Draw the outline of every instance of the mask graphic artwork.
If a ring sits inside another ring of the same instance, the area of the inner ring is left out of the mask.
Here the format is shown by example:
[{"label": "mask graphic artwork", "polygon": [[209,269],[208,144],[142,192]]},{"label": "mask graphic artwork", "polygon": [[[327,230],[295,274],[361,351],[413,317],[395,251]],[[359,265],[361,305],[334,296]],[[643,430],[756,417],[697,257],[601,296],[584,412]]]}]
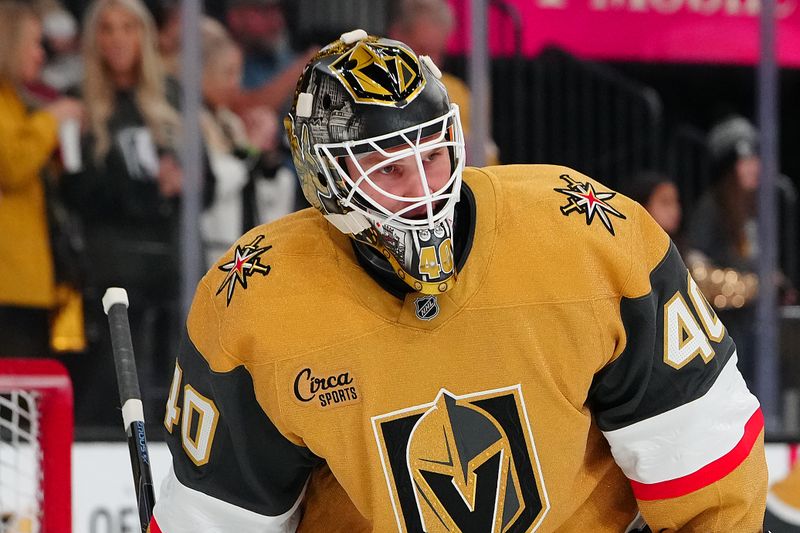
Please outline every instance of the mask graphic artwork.
[{"label": "mask graphic artwork", "polygon": [[294,159],[295,165],[303,194],[308,199],[312,206],[325,213],[335,213],[339,210],[336,200],[330,191],[324,175],[319,172],[316,158],[311,148],[309,128],[307,124],[303,124],[299,135],[294,134],[294,127],[289,118],[286,118],[286,127],[289,133],[290,144],[293,154],[298,154]]}]

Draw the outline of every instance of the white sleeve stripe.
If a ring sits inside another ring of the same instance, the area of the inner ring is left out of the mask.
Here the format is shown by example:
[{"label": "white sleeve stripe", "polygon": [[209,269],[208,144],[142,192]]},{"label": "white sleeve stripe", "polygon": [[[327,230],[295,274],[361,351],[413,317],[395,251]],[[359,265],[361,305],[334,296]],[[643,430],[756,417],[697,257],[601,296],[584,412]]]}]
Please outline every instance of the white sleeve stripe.
[{"label": "white sleeve stripe", "polygon": [[646,484],[658,483],[688,475],[720,458],[737,446],[745,433],[745,425],[759,407],[759,402],[749,391],[736,365],[737,358],[734,352],[709,390],[702,397],[661,414],[616,430],[604,432],[615,460],[629,479]]},{"label": "white sleeve stripe", "polygon": [[199,531],[206,533],[221,533],[233,531],[240,533],[287,533],[294,532],[298,526],[300,517],[299,506],[305,494],[305,487],[291,509],[278,516],[265,516],[212,497],[183,485],[174,474],[174,470],[171,468],[162,484],[159,498],[154,509],[154,516],[162,533],[195,533]]}]

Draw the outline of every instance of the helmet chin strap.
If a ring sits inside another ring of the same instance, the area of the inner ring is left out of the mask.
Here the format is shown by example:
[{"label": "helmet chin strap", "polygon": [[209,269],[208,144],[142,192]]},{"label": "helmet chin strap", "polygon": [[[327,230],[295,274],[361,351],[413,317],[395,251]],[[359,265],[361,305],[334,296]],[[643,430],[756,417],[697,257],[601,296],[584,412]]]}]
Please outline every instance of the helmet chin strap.
[{"label": "helmet chin strap", "polygon": [[[410,293],[422,292],[412,285],[413,279],[407,275],[401,279],[397,272],[398,261],[389,261],[391,254],[379,241],[378,232],[372,229],[357,236],[350,235],[357,260],[372,278],[389,293],[402,300]],[[447,278],[448,286],[452,287],[455,283],[459,272],[463,268],[471,249],[475,228],[475,204],[474,197],[470,189],[466,186],[461,189],[461,200],[456,204],[453,215],[453,253],[455,262],[452,277]],[[438,285],[428,287],[426,294],[440,294]],[[440,284],[446,280],[438,280]]]},{"label": "helmet chin strap", "polygon": [[[395,252],[384,243],[383,232],[379,230],[362,214],[355,211],[351,211],[345,214],[325,214],[325,218],[338,230],[351,236],[355,241],[365,243],[376,250],[386,259],[397,276],[413,290],[425,294],[438,294],[446,292],[455,284],[457,274],[454,266],[450,275],[442,277],[434,281],[426,281],[411,274],[396,256]],[[420,231],[426,231],[430,235],[431,230],[426,229],[418,230],[403,230],[392,227],[391,224],[384,224],[384,228],[390,229],[397,232],[405,238],[402,249],[405,256],[409,257],[408,245],[415,246],[414,241],[420,239]],[[436,227],[446,224],[449,219],[444,219]],[[421,250],[414,250],[410,252],[418,256]],[[452,221],[449,234],[448,238],[452,239]],[[442,260],[433,252],[437,261]],[[450,253],[452,253],[453,248],[451,240]],[[451,257],[450,262],[454,264],[455,259]]]},{"label": "helmet chin strap", "polygon": [[392,266],[399,278],[414,290],[423,294],[434,295],[445,293],[453,287],[457,279],[457,273],[455,269],[449,277],[433,282],[428,282],[413,278],[405,271],[393,255],[389,253],[388,261]]},{"label": "helmet chin strap", "polygon": [[384,223],[380,228],[373,226],[372,231],[353,237],[369,245],[380,253],[388,262],[395,274],[414,291],[432,295],[444,293],[452,288],[456,280],[456,273],[453,240],[453,217],[448,217],[440,222],[434,229],[400,229]]}]

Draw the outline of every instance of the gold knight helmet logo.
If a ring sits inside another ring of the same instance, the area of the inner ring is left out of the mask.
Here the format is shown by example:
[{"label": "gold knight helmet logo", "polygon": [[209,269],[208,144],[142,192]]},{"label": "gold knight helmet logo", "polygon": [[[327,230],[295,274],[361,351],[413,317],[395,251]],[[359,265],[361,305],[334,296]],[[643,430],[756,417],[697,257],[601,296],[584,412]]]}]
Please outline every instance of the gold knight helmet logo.
[{"label": "gold knight helmet logo", "polygon": [[361,41],[331,64],[329,68],[339,79],[356,102],[389,106],[404,105],[413,100],[426,84],[418,59],[411,52],[401,46],[391,46],[378,43],[374,39]]},{"label": "gold knight helmet logo", "polygon": [[373,418],[373,425],[381,450],[386,477],[393,500],[399,529],[406,532],[528,532],[545,517],[549,505],[523,405],[519,386],[504,389],[459,396],[442,389],[432,403]]}]

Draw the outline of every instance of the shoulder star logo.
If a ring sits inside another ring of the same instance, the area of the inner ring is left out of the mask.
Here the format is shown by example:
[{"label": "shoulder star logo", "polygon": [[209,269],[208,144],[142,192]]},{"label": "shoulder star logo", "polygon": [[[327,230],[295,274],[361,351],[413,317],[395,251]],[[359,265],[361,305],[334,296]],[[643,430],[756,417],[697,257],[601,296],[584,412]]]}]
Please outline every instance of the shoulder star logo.
[{"label": "shoulder star logo", "polygon": [[226,306],[229,306],[237,283],[244,289],[247,289],[247,278],[256,274],[264,276],[268,275],[271,270],[271,266],[262,264],[260,257],[261,255],[272,248],[272,246],[259,247],[258,244],[265,237],[259,234],[252,242],[244,246],[237,245],[234,254],[234,259],[219,266],[218,269],[228,273],[216,293],[218,295],[227,287],[227,301]]},{"label": "shoulder star logo", "polygon": [[616,195],[616,193],[607,191],[596,191],[590,182],[577,182],[565,173],[559,177],[567,183],[567,188],[557,188],[553,190],[568,196],[568,203],[560,208],[563,215],[568,216],[574,211],[585,214],[586,218],[586,224],[590,226],[596,214],[611,235],[616,235],[609,215],[610,214],[622,219],[627,219],[624,215],[606,202]]}]

